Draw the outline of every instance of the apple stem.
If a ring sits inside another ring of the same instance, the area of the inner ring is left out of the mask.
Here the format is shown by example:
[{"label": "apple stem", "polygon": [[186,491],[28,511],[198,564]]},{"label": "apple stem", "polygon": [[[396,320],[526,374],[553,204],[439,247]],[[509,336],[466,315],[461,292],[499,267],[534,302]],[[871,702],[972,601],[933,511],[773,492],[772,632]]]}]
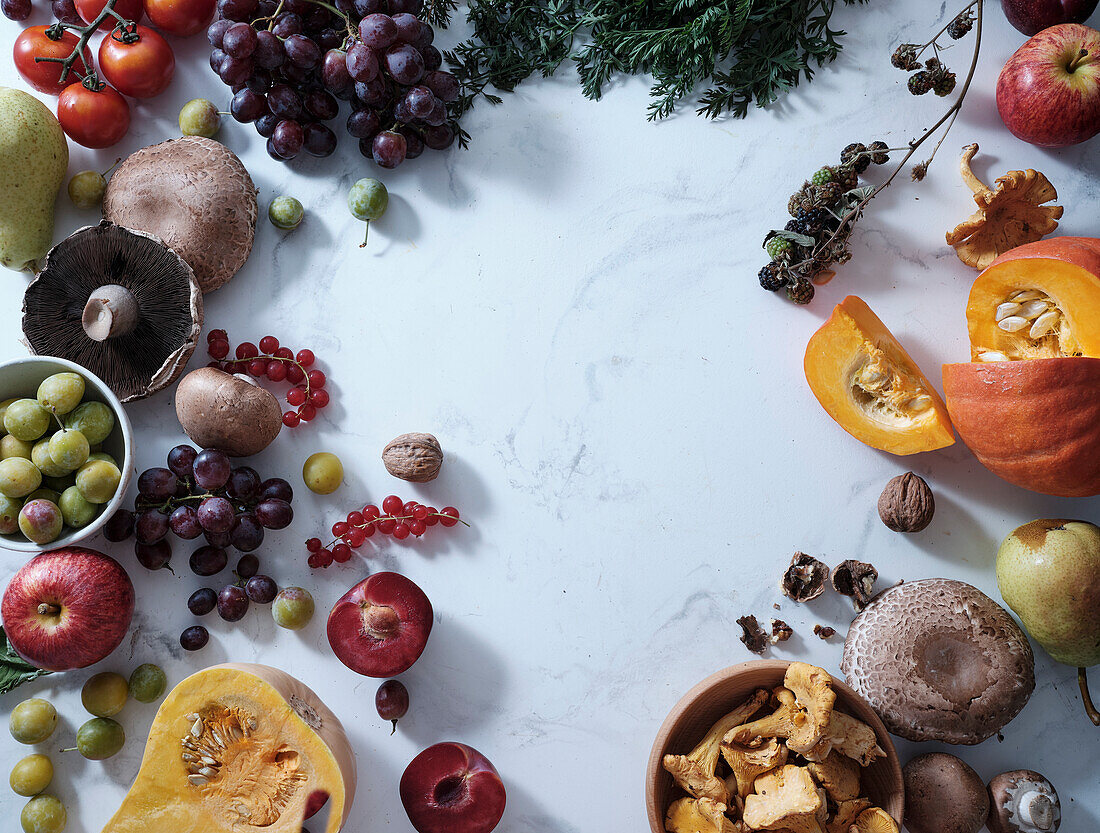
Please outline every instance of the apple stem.
[{"label": "apple stem", "polygon": [[59,614],[61,610],[60,606],[50,603],[40,603],[37,609],[37,613],[40,615],[44,615],[55,616]]},{"label": "apple stem", "polygon": [[1084,706],[1087,714],[1094,725],[1100,726],[1100,714],[1093,702],[1089,690],[1087,676],[1087,669],[1083,667],[1078,667],[1078,680]]},{"label": "apple stem", "polygon": [[1089,51],[1089,50],[1082,48],[1078,56],[1071,61],[1067,68],[1070,73],[1074,72],[1081,67],[1085,66],[1093,62],[1094,58]]}]

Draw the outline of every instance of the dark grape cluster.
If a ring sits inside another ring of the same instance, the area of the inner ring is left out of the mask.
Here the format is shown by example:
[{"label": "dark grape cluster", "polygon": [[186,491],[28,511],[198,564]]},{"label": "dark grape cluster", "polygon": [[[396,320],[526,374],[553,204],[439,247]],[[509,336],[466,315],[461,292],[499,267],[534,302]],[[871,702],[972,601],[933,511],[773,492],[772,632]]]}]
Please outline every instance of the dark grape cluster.
[{"label": "dark grape cluster", "polygon": [[105,526],[105,535],[111,542],[121,542],[135,536],[135,553],[140,564],[150,570],[167,567],[172,555],[168,532],[186,541],[203,537],[205,541],[190,557],[190,567],[198,575],[214,575],[228,563],[227,548],[250,554],[262,544],[266,530],[281,530],[291,524],[293,491],[289,483],[280,477],[262,480],[255,470],[247,466],[233,467],[227,454],[217,449],[198,450],[188,445],[178,445],[168,453],[166,468],[151,468],[141,473],[138,480],[138,496],[134,511],[120,510]]},{"label": "dark grape cluster", "polygon": [[[0,10],[6,18],[19,22],[27,20],[30,16],[33,8],[31,0],[0,0]],[[77,12],[73,0],[52,0],[51,9],[55,18],[59,21],[73,25],[82,26],[84,22]]]},{"label": "dark grape cluster", "polygon": [[347,131],[359,141],[360,152],[384,168],[392,168],[430,149],[448,148],[459,134],[446,106],[461,96],[456,76],[441,70],[442,54],[433,46],[434,32],[431,26],[417,17],[423,0],[335,0],[335,7],[319,0],[217,0],[219,16],[208,29],[212,68],[234,92],[229,111],[239,122],[254,123],[273,159],[291,160],[303,152],[320,157],[331,155],[337,144],[336,134],[325,124],[339,116],[339,99],[350,101],[352,111],[346,122]]}]

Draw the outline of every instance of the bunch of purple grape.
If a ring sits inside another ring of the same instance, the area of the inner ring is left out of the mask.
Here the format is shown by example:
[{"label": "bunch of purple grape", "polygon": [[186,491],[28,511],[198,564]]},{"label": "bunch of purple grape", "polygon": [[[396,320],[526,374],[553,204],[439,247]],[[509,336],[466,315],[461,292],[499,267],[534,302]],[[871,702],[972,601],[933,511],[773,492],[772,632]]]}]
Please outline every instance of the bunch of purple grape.
[{"label": "bunch of purple grape", "polygon": [[109,541],[120,542],[135,536],[135,553],[140,564],[151,571],[168,566],[173,551],[167,536],[170,531],[183,540],[205,539],[206,543],[193,553],[190,560],[191,569],[198,575],[213,575],[226,566],[228,547],[249,554],[263,543],[265,531],[283,529],[293,521],[293,492],[289,483],[280,477],[261,481],[255,469],[245,466],[234,468],[225,452],[214,449],[199,451],[188,445],[180,445],[169,451],[166,468],[150,468],[139,475],[135,511],[120,510],[105,524],[104,533]]},{"label": "bunch of purple grape", "polygon": [[319,0],[218,0],[219,18],[210,25],[207,38],[213,47],[210,66],[234,92],[230,110],[237,121],[254,123],[273,159],[290,160],[304,151],[315,156],[328,156],[336,149],[337,135],[325,124],[339,115],[339,98],[352,103],[346,130],[359,141],[360,153],[388,169],[422,154],[425,148],[444,150],[460,135],[457,125],[448,112],[447,104],[459,100],[461,87],[453,74],[440,70],[443,55],[433,45],[433,27],[418,18],[422,0],[335,0],[335,7]]}]

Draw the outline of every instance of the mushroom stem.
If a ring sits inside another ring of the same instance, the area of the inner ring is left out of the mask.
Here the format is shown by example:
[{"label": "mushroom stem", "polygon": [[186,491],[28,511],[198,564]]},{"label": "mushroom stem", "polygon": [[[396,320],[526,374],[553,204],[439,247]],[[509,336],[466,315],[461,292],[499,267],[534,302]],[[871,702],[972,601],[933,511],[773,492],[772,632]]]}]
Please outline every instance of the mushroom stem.
[{"label": "mushroom stem", "polygon": [[83,312],[81,322],[84,330],[88,337],[97,342],[124,335],[130,332],[136,327],[139,316],[138,304],[133,294],[127,288],[114,284],[108,284],[98,288],[91,293]]},{"label": "mushroom stem", "polygon": [[1078,680],[1084,706],[1087,714],[1094,725],[1100,726],[1100,712],[1093,703],[1089,690],[1087,676],[1087,669],[1083,667],[1078,667]]},{"label": "mushroom stem", "polygon": [[979,179],[973,172],[970,164],[979,149],[978,143],[973,143],[964,147],[960,163],[960,172],[965,184],[970,188],[973,193],[978,194],[989,190],[988,186]]},{"label": "mushroom stem", "polygon": [[1020,797],[1018,810],[1021,820],[1042,831],[1052,830],[1053,816],[1053,803],[1049,797],[1035,790],[1029,790]]}]

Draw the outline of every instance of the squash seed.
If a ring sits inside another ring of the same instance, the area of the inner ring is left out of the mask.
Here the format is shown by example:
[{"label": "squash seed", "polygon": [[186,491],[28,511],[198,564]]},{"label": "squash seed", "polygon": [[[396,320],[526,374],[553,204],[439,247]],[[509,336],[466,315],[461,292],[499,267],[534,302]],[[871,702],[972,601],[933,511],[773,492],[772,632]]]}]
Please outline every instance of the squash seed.
[{"label": "squash seed", "polygon": [[1034,339],[1040,338],[1054,331],[1059,321],[1060,315],[1057,310],[1049,310],[1036,318],[1029,331],[1029,336]]},{"label": "squash seed", "polygon": [[1009,361],[1008,357],[1004,354],[996,351],[985,351],[976,356],[980,362],[1004,362]]},{"label": "squash seed", "polygon": [[190,732],[191,735],[196,738],[201,737],[203,730],[203,722],[201,718],[197,718],[191,727]]},{"label": "squash seed", "polygon": [[1020,290],[1010,296],[1008,300],[1023,304],[1022,303],[1043,297],[1043,293],[1040,291],[1032,289],[1028,290]]},{"label": "squash seed", "polygon": [[202,786],[208,784],[208,779],[201,775],[196,774],[188,775],[188,782],[193,786]]},{"label": "squash seed", "polygon": [[1021,306],[1019,303],[1011,302],[1006,302],[999,305],[996,310],[995,319],[998,323],[1009,316],[1014,315],[1020,310]]},{"label": "squash seed", "polygon": [[1031,320],[1043,313],[1049,308],[1048,302],[1043,299],[1037,299],[1028,302],[1022,306],[1018,314],[1023,317]]},{"label": "squash seed", "polygon": [[1005,332],[1017,332],[1029,326],[1030,322],[1025,318],[1021,316],[1010,316],[998,322],[998,327]]}]

